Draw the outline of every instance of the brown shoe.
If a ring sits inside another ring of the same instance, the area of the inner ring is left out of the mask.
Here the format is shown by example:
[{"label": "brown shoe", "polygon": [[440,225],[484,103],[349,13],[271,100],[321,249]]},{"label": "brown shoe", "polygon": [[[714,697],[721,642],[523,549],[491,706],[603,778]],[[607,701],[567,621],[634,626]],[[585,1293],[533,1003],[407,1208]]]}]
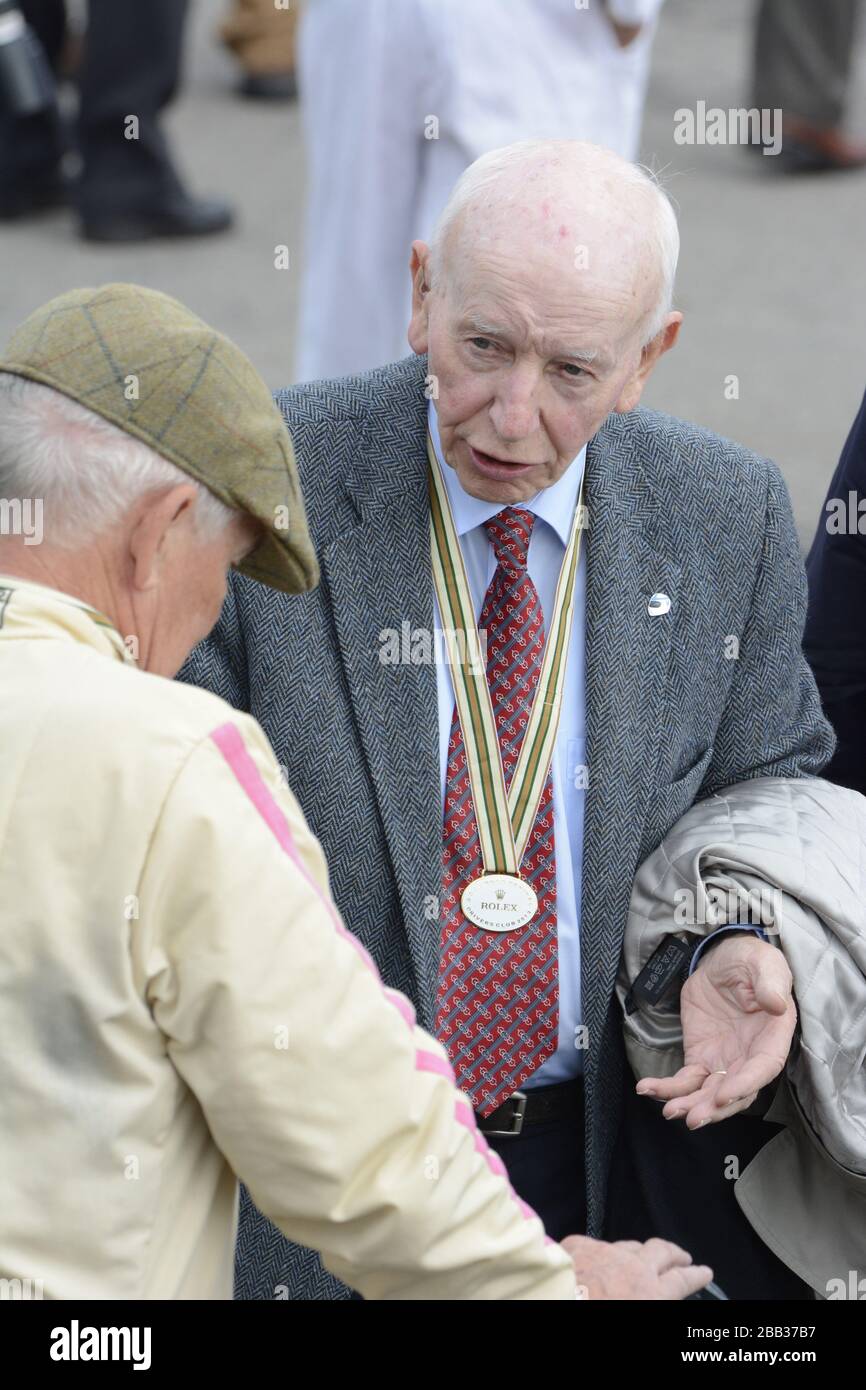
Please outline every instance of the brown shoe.
[{"label": "brown shoe", "polygon": [[850,170],[866,167],[866,143],[856,142],[848,137],[839,128],[824,128],[813,126],[797,118],[785,117],[783,121],[783,146],[779,157],[781,171],[788,173]]}]

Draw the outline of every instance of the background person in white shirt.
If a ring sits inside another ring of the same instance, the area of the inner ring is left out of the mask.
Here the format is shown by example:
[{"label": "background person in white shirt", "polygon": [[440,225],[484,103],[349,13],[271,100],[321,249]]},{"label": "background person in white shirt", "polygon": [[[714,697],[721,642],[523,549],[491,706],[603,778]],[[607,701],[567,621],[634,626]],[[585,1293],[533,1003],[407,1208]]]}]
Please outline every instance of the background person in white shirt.
[{"label": "background person in white shirt", "polygon": [[576,138],[604,145],[632,160],[637,153],[655,21],[663,0],[606,0],[580,8],[569,0],[311,0],[300,29],[299,70],[309,183],[296,373],[298,381],[348,374],[398,359],[406,354],[405,326],[410,308],[405,267],[406,249],[416,237],[428,240],[459,174],[481,154],[524,138]]}]

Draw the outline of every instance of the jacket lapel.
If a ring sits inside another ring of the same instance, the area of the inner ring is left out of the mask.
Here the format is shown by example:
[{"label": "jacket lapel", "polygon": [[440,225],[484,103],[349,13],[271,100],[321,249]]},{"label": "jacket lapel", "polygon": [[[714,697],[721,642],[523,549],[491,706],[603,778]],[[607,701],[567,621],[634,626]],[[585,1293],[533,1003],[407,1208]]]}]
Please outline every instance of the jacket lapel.
[{"label": "jacket lapel", "polygon": [[[437,695],[432,643],[434,618],[427,487],[426,400],[423,394],[423,369],[419,368],[417,391],[392,412],[391,428],[383,428],[381,418],[366,434],[357,471],[346,485],[362,520],[326,547],[321,557],[354,714],[385,831],[417,981],[420,1019],[428,1027],[432,1026],[439,964],[438,897],[440,892],[442,821],[438,742]],[[393,661],[395,641],[400,653]]]},{"label": "jacket lapel", "polygon": [[[588,1028],[587,1087],[592,1090],[601,1054],[605,1019],[617,971],[634,866],[637,857],[661,741],[665,734],[665,691],[677,606],[680,569],[669,556],[663,513],[644,476],[635,451],[630,447],[627,421],[603,427],[587,450],[586,503],[588,509],[586,612],[587,746],[588,782],[585,812],[581,939],[583,1019]],[[648,612],[649,598],[658,592],[670,598],[670,610],[655,617]]]}]

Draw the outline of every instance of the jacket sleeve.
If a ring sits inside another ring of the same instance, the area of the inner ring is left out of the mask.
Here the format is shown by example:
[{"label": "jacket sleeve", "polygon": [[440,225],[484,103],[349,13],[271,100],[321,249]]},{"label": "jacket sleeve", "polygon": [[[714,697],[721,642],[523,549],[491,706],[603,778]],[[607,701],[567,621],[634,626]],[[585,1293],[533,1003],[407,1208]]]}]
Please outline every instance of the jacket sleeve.
[{"label": "jacket sleeve", "polygon": [[326,1267],[369,1299],[574,1299],[576,1288],[570,1260],[506,1183],[501,1162],[476,1131],[470,1107],[455,1087],[444,1051],[416,1026],[409,1001],[384,988],[368,955],[344,927],[330,898],[325,860],[255,721],[238,715],[196,746],[173,784],[154,832],[140,887],[139,949],[150,1006],[174,1066],[198,1099],[214,1140],[261,1210],[291,1239],[320,1250]]},{"label": "jacket sleeve", "polygon": [[824,774],[828,779],[866,794],[866,627],[866,502],[866,395],[862,403],[832,479],[807,562],[810,598],[804,645],[821,694],[823,704],[840,740],[834,757]]},{"label": "jacket sleeve", "polygon": [[819,775],[833,752],[835,736],[822,711],[815,681],[803,655],[802,640],[807,595],[805,574],[787,488],[777,467],[768,462],[768,487],[762,553],[747,621],[743,631],[732,684],[714,744],[714,754],[700,792],[701,798],[739,781],[762,776],[799,777]]},{"label": "jacket sleeve", "polygon": [[246,652],[237,599],[238,576],[232,571],[229,576],[226,598],[218,622],[207,637],[195,647],[176,677],[181,682],[210,690],[235,708],[247,713],[250,709],[250,698]]}]

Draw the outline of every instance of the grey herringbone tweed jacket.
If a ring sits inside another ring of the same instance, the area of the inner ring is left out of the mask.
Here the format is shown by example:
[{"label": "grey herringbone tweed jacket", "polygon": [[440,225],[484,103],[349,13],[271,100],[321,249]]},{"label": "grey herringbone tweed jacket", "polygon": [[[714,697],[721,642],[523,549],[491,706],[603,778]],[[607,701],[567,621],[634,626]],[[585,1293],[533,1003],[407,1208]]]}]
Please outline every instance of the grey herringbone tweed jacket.
[{"label": "grey herringbone tweed jacket", "polygon": [[[677,419],[640,409],[610,417],[588,445],[586,469],[587,538],[586,642],[588,790],[586,799],[581,936],[582,1001],[589,1042],[585,1057],[588,1233],[601,1233],[610,1156],[618,1126],[625,1063],[614,989],[633,878],[639,865],[696,799],[730,783],[765,775],[793,777],[820,773],[835,742],[801,651],[806,586],[787,491],[776,467],[739,446]],[[438,964],[438,930],[428,905],[439,896],[442,824],[434,666],[380,662],[383,629],[434,628],[427,489],[425,358],[412,357],[356,377],[296,386],[276,396],[294,440],[322,579],[315,592],[291,598],[235,574],[218,628],[192,655],[181,677],[212,690],[260,720],[328,858],[333,894],[346,922],[375,959],[386,982],[411,997],[426,1028],[433,1024]],[[235,1290],[239,1297],[340,1298],[348,1295],[309,1252],[289,1244],[243,1197]],[[651,617],[647,601],[659,590],[671,599],[669,612]]]}]

